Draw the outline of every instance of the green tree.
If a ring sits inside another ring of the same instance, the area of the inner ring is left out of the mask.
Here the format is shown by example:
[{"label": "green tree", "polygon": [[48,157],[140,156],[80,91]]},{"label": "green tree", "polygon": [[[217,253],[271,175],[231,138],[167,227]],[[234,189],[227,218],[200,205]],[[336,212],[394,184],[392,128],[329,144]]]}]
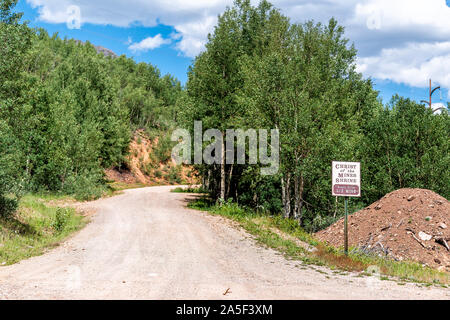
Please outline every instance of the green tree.
[{"label": "green tree", "polygon": [[24,13],[16,13],[12,12],[18,2],[18,0],[1,0],[0,3],[0,23],[11,24],[17,25],[22,17]]},{"label": "green tree", "polygon": [[10,114],[18,115],[22,112],[19,103],[18,93],[24,82],[22,75],[23,67],[22,62],[28,51],[31,45],[31,33],[27,26],[18,24],[22,14],[11,12],[18,1],[2,0],[0,3],[0,41],[2,44],[0,47],[0,72],[2,76],[0,80],[0,216],[5,216],[14,211],[17,205],[17,199],[20,195],[23,186],[22,165],[24,156],[22,147],[20,141],[15,133],[15,128],[20,125],[20,121],[14,117],[9,117]]},{"label": "green tree", "polygon": [[328,214],[333,211],[334,201],[330,194],[331,186],[329,175],[331,161],[338,159],[350,159],[357,160],[356,147],[362,138],[360,130],[361,126],[377,107],[377,94],[373,91],[371,83],[362,79],[361,75],[355,72],[356,51],[343,36],[345,30],[332,18],[327,26],[310,22],[292,25],[280,18],[271,24],[269,44],[262,56],[250,56],[242,60],[242,72],[245,85],[240,101],[248,107],[250,119],[258,119],[257,124],[266,127],[274,127],[280,129],[281,159],[281,194],[284,216],[294,218],[301,221],[306,206],[317,214]]},{"label": "green tree", "polygon": [[363,195],[367,202],[375,201],[387,193],[400,188],[427,188],[439,193],[446,198],[450,198],[450,174],[448,169],[450,165],[450,142],[448,138],[450,134],[450,119],[446,110],[439,114],[435,114],[428,108],[415,102],[395,95],[387,107],[369,121],[367,133],[362,148],[363,167],[365,171],[363,177]]},{"label": "green tree", "polygon": [[[197,57],[189,72],[189,79],[187,85],[187,93],[190,101],[186,103],[184,116],[188,125],[192,126],[194,120],[202,120],[204,129],[213,128],[220,130],[222,134],[222,145],[221,150],[215,150],[221,154],[219,182],[215,181],[212,185],[219,187],[218,198],[224,200],[226,196],[226,171],[232,177],[233,167],[226,168],[225,159],[225,130],[236,127],[244,114],[243,106],[236,102],[236,94],[243,84],[240,72],[239,58],[245,55],[250,55],[261,50],[264,43],[261,38],[261,34],[264,33],[264,26],[271,14],[276,14],[277,10],[271,10],[271,4],[262,0],[258,7],[252,7],[249,0],[238,0],[232,8],[228,8],[218,19],[218,23],[213,33],[209,35],[206,50]],[[208,166],[209,178],[212,171],[216,171],[216,166]]]}]

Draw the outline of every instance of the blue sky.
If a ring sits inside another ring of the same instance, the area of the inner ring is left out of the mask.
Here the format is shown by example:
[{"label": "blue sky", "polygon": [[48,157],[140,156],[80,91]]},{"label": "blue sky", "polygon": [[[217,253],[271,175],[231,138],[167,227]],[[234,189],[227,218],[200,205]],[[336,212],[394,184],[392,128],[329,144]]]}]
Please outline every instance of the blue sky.
[{"label": "blue sky", "polygon": [[157,66],[163,75],[169,73],[184,83],[187,79],[187,70],[193,59],[185,56],[175,49],[175,44],[165,45],[159,48],[145,52],[133,52],[128,49],[129,45],[129,38],[134,41],[140,41],[150,36],[154,36],[160,34],[165,38],[169,38],[171,34],[175,32],[173,27],[160,24],[154,27],[145,27],[137,23],[129,27],[119,27],[111,25],[98,25],[90,23],[83,24],[80,29],[69,29],[66,23],[50,23],[39,20],[38,10],[31,8],[27,1],[21,0],[16,7],[17,11],[24,12],[24,20],[29,20],[30,27],[40,27],[46,29],[50,35],[58,33],[61,38],[67,37],[90,42],[107,48],[119,55],[124,54],[129,57],[133,57],[136,62],[146,62]]},{"label": "blue sky", "polygon": [[[427,99],[429,78],[433,78],[433,86],[440,85],[443,92],[433,95],[433,102],[446,104],[450,99],[448,88],[450,87],[450,0],[342,0],[338,1],[318,0],[275,0],[271,2],[295,22],[303,22],[309,19],[325,23],[333,16],[346,27],[346,33],[358,50],[358,69],[366,77],[371,77],[384,103],[388,102],[395,93],[418,101]],[[187,71],[194,58],[203,48],[208,32],[212,31],[216,18],[233,0],[95,0],[20,0],[16,10],[25,13],[24,19],[30,21],[30,26],[44,28],[51,34],[57,32],[60,36],[82,40],[111,49],[118,55],[125,54],[139,62],[143,61],[157,66],[163,74],[170,73],[184,84],[187,79]]]}]

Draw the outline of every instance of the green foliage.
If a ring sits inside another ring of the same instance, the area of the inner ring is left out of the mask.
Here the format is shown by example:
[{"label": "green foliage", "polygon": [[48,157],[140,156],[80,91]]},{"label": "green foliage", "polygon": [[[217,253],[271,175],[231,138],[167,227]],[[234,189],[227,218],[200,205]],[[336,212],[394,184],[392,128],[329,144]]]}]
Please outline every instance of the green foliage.
[{"label": "green foliage", "polygon": [[70,211],[62,208],[58,208],[55,214],[55,216],[54,220],[52,224],[52,228],[58,233],[62,232],[70,219],[70,215],[71,215]]},{"label": "green foliage", "polygon": [[0,217],[3,218],[7,218],[9,217],[17,210],[18,206],[18,201],[9,197],[3,195],[3,196],[0,197]]},{"label": "green foliage", "polygon": [[53,206],[47,205],[47,201],[57,200],[63,201],[69,198],[47,193],[46,194],[34,195],[27,194],[20,199],[19,208],[15,214],[7,219],[0,218],[0,244],[0,263],[13,264],[23,259],[42,254],[47,248],[52,247],[59,243],[72,233],[80,229],[86,223],[85,219],[72,208],[58,208]]},{"label": "green foliage", "polygon": [[314,210],[316,215],[333,211],[333,199],[330,194],[331,182],[329,175],[331,161],[337,159],[355,159],[357,155],[354,149],[362,139],[360,127],[370,116],[377,105],[376,94],[373,90],[369,81],[365,81],[354,70],[356,51],[343,36],[344,31],[333,18],[328,25],[308,23],[290,25],[279,17],[269,29],[274,30],[268,40],[269,44],[262,56],[245,57],[241,60],[244,87],[237,100],[246,105],[250,119],[259,119],[252,125],[269,128],[279,128],[281,148],[280,160],[281,170],[281,181],[284,186],[283,211],[286,218],[291,216],[300,221],[305,217],[305,210]]},{"label": "green foliage", "polygon": [[113,61],[111,76],[114,76],[118,79],[120,87],[119,101],[120,105],[129,109],[129,115],[130,125],[134,128],[140,128],[148,130],[155,129],[158,131],[172,128],[175,124],[177,113],[177,101],[182,92],[181,83],[169,75],[161,77],[159,70],[150,64],[142,63],[137,64],[131,59],[121,56]]},{"label": "green foliage", "polygon": [[103,175],[99,172],[86,172],[79,175],[70,175],[64,185],[62,189],[64,193],[72,195],[78,200],[84,201],[96,199],[102,196],[102,194],[106,191],[106,187],[103,182]]},{"label": "green foliage", "polygon": [[164,134],[159,137],[158,144],[154,147],[150,156],[153,164],[166,163],[171,157],[171,151],[174,145],[174,142],[172,142],[169,135],[168,134]]},{"label": "green foliage", "polygon": [[154,176],[157,178],[161,178],[163,175],[161,171],[162,170],[156,169],[154,172]]},{"label": "green foliage", "polygon": [[186,96],[178,100],[182,107],[179,121],[192,130],[194,120],[203,120],[203,130],[211,129],[251,128],[280,129],[280,170],[278,175],[267,177],[260,176],[260,167],[252,165],[226,165],[222,172],[220,164],[195,166],[213,198],[217,200],[222,196],[221,181],[226,180],[226,197],[262,212],[281,213],[287,218],[293,218],[310,232],[315,232],[334,222],[343,212],[342,203],[336,203],[331,194],[331,160],[362,161],[362,198],[351,201],[351,210],[357,210],[397,188],[416,187],[431,189],[449,198],[449,117],[446,111],[438,115],[411,101],[397,97],[384,109],[370,79],[366,80],[356,70],[356,50],[344,36],[344,28],[333,19],[326,24],[310,22],[295,24],[264,0],[255,8],[248,0],[237,1],[220,16],[214,32],[209,36],[205,51],[196,58],[190,70]]},{"label": "green foliage", "polygon": [[23,189],[22,177],[22,173],[20,169],[17,165],[23,157],[22,151],[18,145],[15,137],[11,133],[11,129],[4,121],[0,120],[0,198],[0,216],[5,217],[9,215],[16,209],[17,201],[21,194]]},{"label": "green foliage", "polygon": [[[431,189],[449,199],[450,193],[449,117],[447,110],[438,115],[411,100],[394,97],[390,105],[383,108],[371,83],[355,71],[356,50],[344,36],[344,29],[333,19],[324,24],[310,22],[295,24],[265,0],[252,7],[250,0],[238,0],[220,16],[214,32],[209,36],[205,51],[197,57],[189,71],[189,78],[185,91],[178,81],[169,75],[161,76],[160,71],[150,64],[138,63],[126,57],[106,58],[89,43],[49,36],[44,30],[32,30],[25,24],[20,24],[21,14],[11,12],[18,0],[0,0],[0,158],[0,216],[10,215],[25,191],[49,190],[65,192],[83,200],[99,197],[105,190],[103,168],[122,165],[127,154],[132,131],[142,129],[158,142],[151,154],[151,167],[142,168],[148,173],[153,167],[156,178],[163,176],[158,166],[168,161],[173,144],[168,133],[177,125],[192,129],[194,120],[203,120],[203,129],[259,128],[280,130],[281,155],[279,175],[261,177],[259,165],[223,165],[199,165],[195,167],[215,201],[222,197],[221,181],[225,181],[225,197],[263,213],[282,213],[284,217],[291,217],[309,231],[316,231],[333,222],[342,213],[342,203],[337,204],[331,194],[330,164],[332,160],[353,160],[362,162],[362,199],[350,202],[354,211],[397,188],[416,187]],[[164,177],[173,183],[181,183],[180,168],[165,168]]]},{"label": "green foliage", "polygon": [[207,194],[208,192],[207,190],[202,187],[178,187],[176,188],[171,190],[171,192],[178,193],[202,193]]},{"label": "green foliage", "polygon": [[[240,176],[238,184],[238,191],[239,193],[237,201],[240,203],[245,204],[256,209],[258,212],[279,213],[282,209],[282,203],[279,192],[281,186],[278,177],[266,176],[262,176],[250,167],[244,172]],[[255,169],[259,171],[259,168]]]},{"label": "green foliage", "polygon": [[18,0],[1,0],[0,3],[0,23],[13,24],[17,24],[22,17],[24,13],[13,13],[12,11],[17,4]]},{"label": "green foliage", "polygon": [[[241,67],[239,62],[242,57],[260,54],[266,43],[267,26],[272,18],[281,15],[266,1],[262,1],[257,7],[253,7],[248,0],[235,1],[235,6],[227,9],[223,14],[219,16],[218,23],[213,33],[209,35],[206,50],[198,56],[189,71],[189,77],[187,85],[187,96],[179,101],[184,105],[180,112],[180,123],[191,129],[195,120],[202,120],[204,129],[214,128],[221,130],[223,134],[226,129],[243,128],[248,124],[245,105],[237,102],[237,93],[242,89],[244,82],[240,71]],[[213,176],[207,179],[216,181],[210,181],[209,187],[214,197],[223,199],[224,186],[219,182],[225,179],[225,171],[232,170],[229,166],[222,171],[213,166],[199,166],[198,170],[205,173],[213,171]],[[227,189],[234,195],[239,179],[239,174],[233,174],[236,178],[232,177],[232,181],[227,181],[234,186]],[[239,172],[244,172],[245,168],[238,168]]]},{"label": "green foliage", "polygon": [[[177,100],[181,93],[181,84],[170,76],[161,77],[159,70],[149,64],[136,62],[123,56],[116,59],[108,58],[101,54],[89,43],[59,38],[56,34],[50,37],[44,29],[32,30],[25,24],[19,24],[21,15],[11,12],[17,0],[0,0],[0,72],[2,76],[0,83],[0,201],[5,204],[2,208],[6,211],[8,200],[3,198],[8,194],[8,199],[18,199],[23,191],[49,190],[66,192],[84,200],[99,197],[104,190],[103,168],[122,165],[127,154],[132,131],[141,126],[147,129],[166,130],[175,124]],[[170,146],[165,139],[159,156],[167,159],[167,150]]]},{"label": "green foliage", "polygon": [[182,184],[181,175],[181,166],[177,166],[175,167],[171,167],[168,174],[169,182],[172,183]]},{"label": "green foliage", "polygon": [[[11,13],[18,0],[0,0],[0,44],[0,74],[2,75],[0,81],[0,216],[7,217],[17,208],[17,201],[23,188],[23,172],[19,165],[24,158],[23,149],[17,136],[14,132],[14,128],[19,124],[16,117],[15,102],[18,100],[17,93],[21,85],[21,76],[20,72],[24,58],[31,45],[31,32],[27,26],[18,24],[22,15],[17,13]],[[12,113],[12,117],[7,116]]]},{"label": "green foliage", "polygon": [[310,233],[314,233],[320,230],[325,228],[334,223],[340,218],[340,216],[335,218],[331,215],[322,215],[314,213],[313,211],[305,210],[304,217],[304,222],[303,227],[306,231]]},{"label": "green foliage", "polygon": [[394,96],[390,104],[375,117],[368,122],[367,133],[361,147],[362,169],[363,196],[370,202],[377,199],[387,193],[397,189],[406,187],[430,189],[450,199],[450,173],[448,169],[450,165],[450,118],[446,110],[439,114],[434,114],[429,108],[398,96]]}]

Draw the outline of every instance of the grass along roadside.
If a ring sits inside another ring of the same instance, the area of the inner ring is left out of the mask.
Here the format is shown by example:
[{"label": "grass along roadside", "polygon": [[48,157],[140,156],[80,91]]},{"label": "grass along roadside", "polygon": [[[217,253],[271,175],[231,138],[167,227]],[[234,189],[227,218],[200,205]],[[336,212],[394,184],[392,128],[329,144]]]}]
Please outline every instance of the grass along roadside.
[{"label": "grass along roadside", "polygon": [[108,181],[107,184],[107,189],[105,193],[104,192],[103,197],[107,197],[117,195],[121,193],[122,191],[130,189],[134,189],[143,188],[151,186],[151,185],[138,182],[134,183],[130,183],[115,181]]},{"label": "grass along roadside", "polygon": [[[74,209],[66,205],[71,203],[74,204],[79,200],[76,195],[68,195],[61,193],[42,192],[37,194],[29,194],[21,198],[17,212],[8,218],[4,218],[0,217],[0,267],[6,265],[10,265],[31,257],[41,255],[48,249],[56,246],[72,234],[85,226],[88,221],[88,219]],[[138,183],[132,184],[112,181],[107,183],[105,190],[100,197],[94,196],[88,200],[94,200],[100,198],[111,197],[122,193],[123,190],[148,187],[149,185]]]},{"label": "grass along roadside", "polygon": [[209,192],[201,187],[189,186],[187,187],[178,187],[174,189],[171,190],[171,192],[176,193],[190,193],[205,194]]},{"label": "grass along roadside", "polygon": [[43,254],[45,250],[56,246],[62,241],[75,232],[81,229],[87,222],[85,217],[74,209],[69,207],[64,208],[58,207],[58,204],[65,202],[76,202],[73,198],[61,195],[42,194],[38,195],[31,194],[23,197],[20,201],[18,211],[8,218],[0,218],[0,266],[9,265],[16,263],[24,259]]},{"label": "grass along roadside", "polygon": [[[162,186],[171,186],[164,183],[155,183],[155,182],[147,184],[141,183],[140,182],[130,183],[115,181],[107,181],[107,189],[103,196],[104,197],[108,197],[117,195],[122,193],[122,191],[130,189],[136,189],[149,187]],[[181,192],[192,193],[206,193],[201,188],[187,187],[188,188],[178,187],[170,191],[173,192],[178,192],[183,193]]]},{"label": "grass along roadside", "polygon": [[268,247],[275,249],[284,254],[286,258],[301,261],[303,265],[310,265],[325,266],[338,273],[353,272],[359,272],[359,276],[370,276],[375,272],[381,272],[380,280],[395,280],[400,286],[406,282],[413,282],[422,284],[426,286],[433,284],[437,286],[446,287],[450,284],[450,274],[427,267],[423,267],[419,264],[414,262],[389,260],[376,256],[369,256],[355,251],[346,256],[342,250],[327,245],[319,241],[299,227],[295,221],[284,219],[279,216],[270,216],[242,208],[233,203],[226,203],[221,206],[216,205],[204,196],[194,200],[188,204],[189,208],[206,211],[211,214],[223,216],[237,222],[248,232],[253,235],[258,242]]}]

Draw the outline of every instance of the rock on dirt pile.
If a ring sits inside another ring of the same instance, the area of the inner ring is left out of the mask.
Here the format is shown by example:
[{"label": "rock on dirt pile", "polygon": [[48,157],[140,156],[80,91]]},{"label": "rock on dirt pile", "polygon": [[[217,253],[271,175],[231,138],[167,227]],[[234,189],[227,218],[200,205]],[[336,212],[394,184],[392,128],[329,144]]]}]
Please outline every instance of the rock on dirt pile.
[{"label": "rock on dirt pile", "polygon": [[[400,189],[390,193],[371,205],[349,216],[348,224],[349,228],[349,245],[364,251],[386,256],[396,260],[406,260],[415,261],[442,271],[450,271],[450,227],[449,223],[450,211],[450,201],[430,190],[420,189]],[[343,228],[344,218],[327,228],[316,233],[317,238],[336,247],[342,246],[344,239]]]}]

